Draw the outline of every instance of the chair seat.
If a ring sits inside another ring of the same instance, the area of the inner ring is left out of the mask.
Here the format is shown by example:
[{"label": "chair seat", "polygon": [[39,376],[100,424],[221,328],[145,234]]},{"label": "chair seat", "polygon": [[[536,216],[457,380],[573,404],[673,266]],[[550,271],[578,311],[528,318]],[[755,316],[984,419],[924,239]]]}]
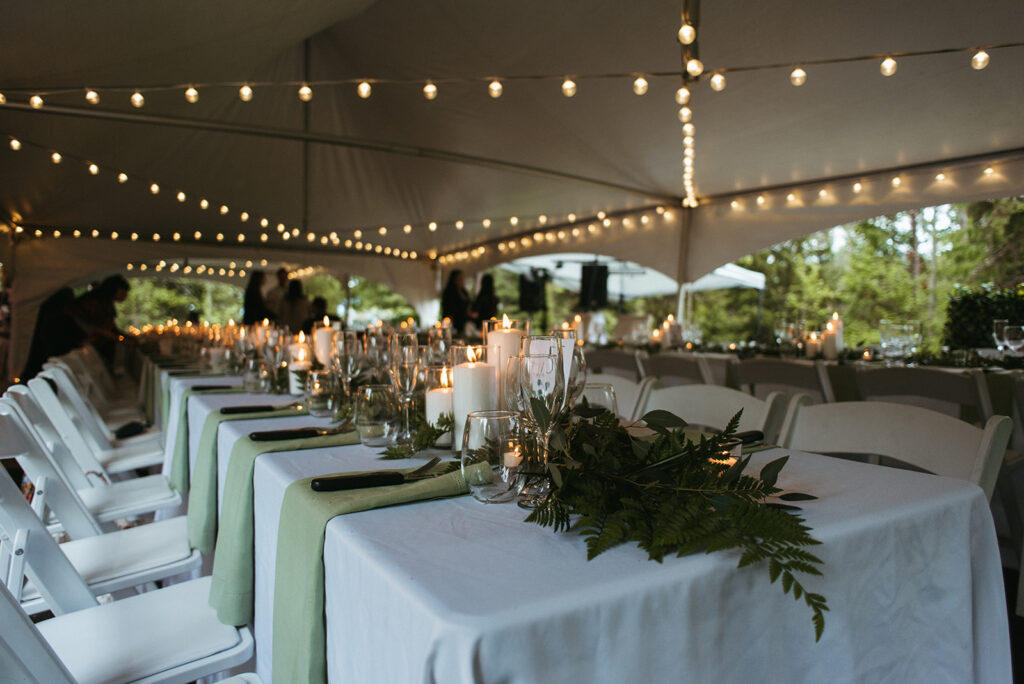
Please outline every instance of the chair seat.
[{"label": "chair seat", "polygon": [[[61,544],[60,548],[71,562],[75,569],[95,591],[94,585],[109,584],[117,579],[185,561],[193,555],[187,537],[187,519],[184,515],[167,520],[100,535],[70,541]],[[22,593],[23,603],[39,598],[38,590],[28,581]]]},{"label": "chair seat", "polygon": [[220,623],[208,602],[210,578],[206,577],[61,616],[37,623],[38,629],[79,684],[101,684],[133,681],[171,669],[184,662],[200,659],[232,649],[242,643],[238,629]]},{"label": "chair seat", "polygon": [[120,473],[132,470],[160,465],[164,462],[164,451],[159,442],[150,440],[144,442],[102,451],[97,454],[98,460],[109,473]]},{"label": "chair seat", "polygon": [[161,475],[152,475],[113,483],[109,485],[76,490],[80,497],[91,513],[102,522],[177,505],[181,502],[180,495],[171,489],[166,478]]}]

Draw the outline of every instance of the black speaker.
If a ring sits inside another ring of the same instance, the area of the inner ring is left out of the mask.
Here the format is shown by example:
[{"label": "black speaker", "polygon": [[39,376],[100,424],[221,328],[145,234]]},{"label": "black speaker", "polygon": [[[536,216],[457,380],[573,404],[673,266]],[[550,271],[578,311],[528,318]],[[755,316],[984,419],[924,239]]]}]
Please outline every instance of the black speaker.
[{"label": "black speaker", "polygon": [[578,309],[582,311],[590,311],[607,307],[608,303],[607,292],[608,266],[599,264],[584,264],[581,270],[580,298]]},{"label": "black speaker", "polygon": [[549,277],[545,270],[531,270],[530,273],[521,274],[519,278],[519,310],[526,312],[542,311],[546,309],[545,285]]}]

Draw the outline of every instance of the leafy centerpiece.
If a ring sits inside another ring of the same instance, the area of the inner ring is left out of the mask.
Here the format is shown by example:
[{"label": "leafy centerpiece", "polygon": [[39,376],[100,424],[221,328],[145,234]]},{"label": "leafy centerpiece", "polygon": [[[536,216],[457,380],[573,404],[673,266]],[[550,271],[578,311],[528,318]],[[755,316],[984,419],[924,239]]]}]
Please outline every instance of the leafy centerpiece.
[{"label": "leafy centerpiece", "polygon": [[525,519],[558,531],[575,530],[586,538],[589,560],[622,543],[635,542],[656,562],[671,554],[679,556],[702,550],[708,553],[725,549],[741,549],[738,568],[766,561],[770,581],[781,579],[782,590],[810,607],[817,641],[822,636],[827,602],[823,595],[807,591],[798,579],[799,574],[820,575],[821,560],[806,549],[821,543],[813,537],[796,507],[784,502],[815,499],[810,494],[784,493],[775,483],[788,457],[779,458],[763,466],[756,477],[745,472],[751,457],[728,458],[728,441],[735,432],[741,414],[735,415],[723,432],[690,440],[683,431],[685,421],[666,411],[653,411],[641,418],[652,434],[632,435],[612,413],[584,405],[575,410],[576,420],[554,427],[546,469],[538,476],[550,478],[551,492]]}]

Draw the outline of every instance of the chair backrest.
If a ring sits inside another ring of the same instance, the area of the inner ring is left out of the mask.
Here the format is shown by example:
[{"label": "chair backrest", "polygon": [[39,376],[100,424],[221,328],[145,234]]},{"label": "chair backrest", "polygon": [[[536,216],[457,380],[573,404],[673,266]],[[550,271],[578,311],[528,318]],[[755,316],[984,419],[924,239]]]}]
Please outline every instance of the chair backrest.
[{"label": "chair backrest", "polygon": [[5,682],[32,684],[43,682],[57,684],[76,684],[73,677],[5,586],[0,586],[0,624],[4,625],[0,633],[0,670]]},{"label": "chair backrest", "polygon": [[708,384],[713,384],[728,387],[737,387],[734,376],[735,372],[735,367],[738,362],[738,358],[734,354],[722,353],[706,353],[703,352],[694,354],[702,359],[710,373],[711,380]]},{"label": "chair backrest", "polygon": [[659,353],[639,359],[641,378],[653,377],[664,387],[692,384],[714,384],[711,370],[706,360],[695,354],[669,353]]},{"label": "chair backrest", "polygon": [[23,566],[19,564],[17,577],[4,576],[3,585],[21,587],[21,568],[46,601],[48,607],[57,615],[97,605],[96,598],[25,499],[20,489],[5,472],[0,474],[0,528],[8,538],[22,542],[12,551],[16,558],[24,561]]},{"label": "chair backrest", "polygon": [[961,418],[963,406],[973,410],[972,420],[982,426],[993,413],[989,392],[984,374],[976,370],[957,372],[936,369],[912,367],[890,367],[874,369],[859,369],[855,375],[860,398],[864,400],[879,400],[913,405]]},{"label": "chair backrest", "polygon": [[104,447],[96,442],[87,432],[80,417],[72,414],[61,402],[45,377],[36,377],[28,381],[29,391],[50,424],[67,446],[70,452],[86,472],[98,472],[108,476],[98,459],[98,454]]},{"label": "chair backrest", "polygon": [[653,380],[647,379],[637,382],[614,374],[594,373],[588,373],[587,382],[595,384],[599,383],[610,384],[614,388],[620,416],[629,420],[634,420],[641,415],[637,412],[646,400],[646,394],[653,385]]},{"label": "chair backrest", "polygon": [[663,388],[653,388],[648,392],[644,406],[638,411],[641,415],[653,409],[664,409],[676,414],[691,424],[722,430],[738,410],[743,409],[738,431],[757,430],[764,432],[766,442],[775,443],[786,411],[787,400],[785,394],[778,392],[773,393],[764,401],[751,395],[734,389],[713,385],[690,384]]},{"label": "chair backrest", "polygon": [[826,403],[836,401],[825,363],[821,361],[810,362],[794,360],[768,359],[745,359],[739,361],[735,369],[737,381],[741,389],[764,399],[773,391],[780,391],[790,394],[807,394],[815,399]]},{"label": "chair backrest", "polygon": [[640,370],[636,355],[630,352],[610,349],[593,349],[585,352],[588,371],[610,375],[615,375],[635,381],[641,379]]},{"label": "chair backrest", "polygon": [[53,381],[57,388],[56,395],[69,416],[73,416],[82,431],[88,435],[91,441],[101,448],[111,448],[113,445],[111,441],[112,434],[104,427],[103,421],[93,404],[82,394],[67,371],[59,367],[44,368],[37,376]]},{"label": "chair backrest", "polygon": [[[35,495],[43,497],[48,508],[52,511],[71,538],[75,539],[102,534],[102,528],[78,494],[67,476],[55,463],[38,433],[17,413],[15,405],[10,397],[2,397],[0,401],[0,459],[15,458],[35,486]],[[66,448],[63,443],[59,443],[59,448]],[[40,516],[46,511],[37,511]]]},{"label": "chair backrest", "polygon": [[909,405],[875,401],[843,402],[829,404],[809,405],[806,398],[798,397],[791,400],[780,436],[781,443],[786,447],[821,453],[844,454],[872,454],[891,458],[936,474],[969,481],[981,486],[987,497],[991,498],[1009,438],[1011,427],[1010,419],[1004,416],[992,416],[982,429],[943,414]]}]

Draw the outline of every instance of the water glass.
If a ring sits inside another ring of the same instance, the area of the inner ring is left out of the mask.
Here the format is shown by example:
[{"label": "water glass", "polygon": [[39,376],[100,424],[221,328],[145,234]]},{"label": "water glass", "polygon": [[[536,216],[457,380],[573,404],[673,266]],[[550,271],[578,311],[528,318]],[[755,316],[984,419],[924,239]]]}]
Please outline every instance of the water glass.
[{"label": "water glass", "polygon": [[484,503],[500,503],[512,501],[515,497],[516,475],[522,458],[520,445],[517,414],[509,411],[474,411],[467,415],[464,431],[461,458],[462,473],[473,497]]},{"label": "water glass", "polygon": [[307,372],[305,383],[305,401],[310,416],[317,417],[332,417],[337,410],[339,398],[341,394],[337,375],[333,372],[328,370],[311,370]]},{"label": "water glass", "polygon": [[255,393],[263,391],[263,363],[259,358],[251,357],[244,360],[242,371],[242,386],[245,391]]},{"label": "water glass", "polygon": [[399,426],[399,406],[390,385],[364,385],[356,396],[355,407],[355,426],[363,445],[373,447],[384,447],[392,445]]},{"label": "water glass", "polygon": [[592,408],[602,408],[608,410],[614,415],[618,416],[618,410],[615,389],[613,385],[605,383],[587,383],[583,389],[582,396]]},{"label": "water glass", "polygon": [[1019,325],[1006,325],[1003,330],[1003,341],[1006,348],[1015,355],[1024,347],[1024,328]]},{"label": "water glass", "polygon": [[1009,323],[1008,319],[994,319],[993,322],[992,335],[997,351],[1003,352],[1006,347],[1004,337],[1004,330]]}]

